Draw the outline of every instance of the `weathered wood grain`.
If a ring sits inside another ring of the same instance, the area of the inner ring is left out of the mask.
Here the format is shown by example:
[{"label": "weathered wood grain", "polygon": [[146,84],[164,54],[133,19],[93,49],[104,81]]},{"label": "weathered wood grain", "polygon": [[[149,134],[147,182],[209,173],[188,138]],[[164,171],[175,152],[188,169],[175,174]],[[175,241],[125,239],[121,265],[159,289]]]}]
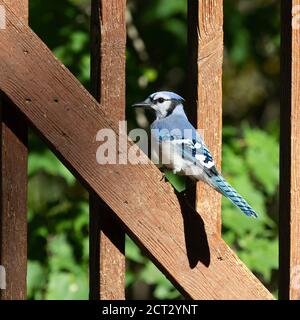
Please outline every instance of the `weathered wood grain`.
[{"label": "weathered wood grain", "polygon": [[[189,79],[190,103],[195,111],[192,117],[196,119],[196,123],[197,127],[200,131],[216,162],[218,169],[221,169],[222,122],[222,73],[223,51],[223,0],[188,0],[188,17],[189,69]],[[221,234],[221,195],[217,194],[212,188],[202,182],[198,182],[196,193],[196,209],[204,216],[206,221],[210,221],[208,228]]]},{"label": "weathered wood grain", "polygon": [[[1,159],[1,185],[0,204],[1,208],[0,217],[0,265],[4,266],[6,270],[6,290],[0,290],[0,299],[7,300],[26,299],[26,293],[27,252],[27,126],[24,121],[16,110],[13,104],[2,98],[0,91],[1,143],[0,147]],[[17,16],[26,24],[28,19],[28,4],[27,0],[9,0],[7,2],[14,11]],[[1,72],[0,77],[4,76]]]},{"label": "weathered wood grain", "polygon": [[[91,75],[92,93],[105,109],[109,111],[117,126],[120,120],[125,120],[125,61],[126,39],[126,25],[125,18],[126,0],[92,0],[91,23],[91,40],[92,44],[91,57]],[[125,234],[119,223],[116,222],[110,208],[92,191],[90,194],[90,298],[110,300],[117,299],[125,299]]]},{"label": "weathered wood grain", "polygon": [[279,217],[280,241],[280,284],[279,297],[282,299],[300,300],[300,0],[286,1],[282,0],[281,5],[281,71],[282,75],[281,82],[281,131],[280,154],[280,213]]},{"label": "weathered wood grain", "polygon": [[[153,164],[141,165],[98,165],[95,156],[98,146],[95,137],[99,129],[111,127],[114,131],[118,131],[109,111],[103,107],[87,92],[70,72],[55,58],[51,52],[33,32],[25,26],[9,10],[8,19],[8,29],[4,32],[0,32],[0,71],[3,75],[0,79],[0,87],[18,107],[28,120],[44,137],[57,155],[88,188],[95,191],[109,206],[132,238],[141,246],[154,262],[180,290],[185,296],[196,299],[272,299],[272,296],[254,275],[249,271],[216,233],[206,232],[207,220],[201,219],[202,213],[198,214],[184,206],[174,193],[170,185],[161,180],[161,173]],[[189,259],[197,259],[198,263],[192,269]],[[132,146],[129,141],[126,147]]]},{"label": "weathered wood grain", "polygon": [[90,192],[90,277],[90,299],[95,300],[121,300],[125,299],[125,258],[124,254],[125,250],[125,237],[124,230],[121,226],[119,221],[116,220],[110,209],[98,195]]}]

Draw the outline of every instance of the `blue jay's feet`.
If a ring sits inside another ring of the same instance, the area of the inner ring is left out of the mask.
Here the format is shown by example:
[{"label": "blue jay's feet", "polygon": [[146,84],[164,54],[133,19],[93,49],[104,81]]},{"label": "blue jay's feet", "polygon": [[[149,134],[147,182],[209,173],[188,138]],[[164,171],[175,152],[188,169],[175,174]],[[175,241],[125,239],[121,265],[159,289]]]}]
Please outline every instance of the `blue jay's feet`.
[{"label": "blue jay's feet", "polygon": [[162,172],[162,176],[160,180],[161,181],[167,182],[168,181],[164,172]]},{"label": "blue jay's feet", "polygon": [[164,166],[162,166],[159,168],[162,174],[162,176],[160,180],[161,181],[168,182],[168,180],[165,173],[167,170],[168,169]]}]

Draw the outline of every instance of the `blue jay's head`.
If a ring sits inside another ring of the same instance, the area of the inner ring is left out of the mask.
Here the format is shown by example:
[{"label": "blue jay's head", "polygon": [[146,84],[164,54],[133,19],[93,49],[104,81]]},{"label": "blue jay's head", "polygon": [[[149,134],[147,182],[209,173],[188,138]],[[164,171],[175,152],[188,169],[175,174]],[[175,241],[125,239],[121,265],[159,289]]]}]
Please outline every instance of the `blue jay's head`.
[{"label": "blue jay's head", "polygon": [[164,118],[170,115],[175,110],[177,106],[182,105],[182,104],[185,100],[180,96],[175,93],[167,91],[161,91],[152,94],[145,100],[141,102],[134,104],[133,107],[140,107],[149,108],[154,110],[157,118]]}]

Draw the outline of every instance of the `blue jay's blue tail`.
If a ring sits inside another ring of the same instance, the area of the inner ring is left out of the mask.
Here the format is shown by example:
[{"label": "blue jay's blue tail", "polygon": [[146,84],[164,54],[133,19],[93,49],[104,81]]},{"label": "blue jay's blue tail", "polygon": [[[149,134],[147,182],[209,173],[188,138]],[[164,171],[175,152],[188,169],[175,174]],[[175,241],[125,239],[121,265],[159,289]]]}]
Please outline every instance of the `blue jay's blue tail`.
[{"label": "blue jay's blue tail", "polygon": [[235,205],[244,213],[248,216],[253,216],[256,218],[258,217],[257,213],[256,213],[241,195],[220,175],[212,177],[213,184],[217,190],[225,196]]}]

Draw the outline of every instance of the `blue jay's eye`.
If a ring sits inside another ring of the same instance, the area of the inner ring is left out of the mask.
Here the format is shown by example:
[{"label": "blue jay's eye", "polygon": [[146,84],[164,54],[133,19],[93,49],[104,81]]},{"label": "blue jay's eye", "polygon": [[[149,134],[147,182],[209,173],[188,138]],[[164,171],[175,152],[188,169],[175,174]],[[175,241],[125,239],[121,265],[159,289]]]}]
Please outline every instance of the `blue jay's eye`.
[{"label": "blue jay's eye", "polygon": [[160,103],[163,103],[165,100],[163,98],[159,98],[157,101]]}]

